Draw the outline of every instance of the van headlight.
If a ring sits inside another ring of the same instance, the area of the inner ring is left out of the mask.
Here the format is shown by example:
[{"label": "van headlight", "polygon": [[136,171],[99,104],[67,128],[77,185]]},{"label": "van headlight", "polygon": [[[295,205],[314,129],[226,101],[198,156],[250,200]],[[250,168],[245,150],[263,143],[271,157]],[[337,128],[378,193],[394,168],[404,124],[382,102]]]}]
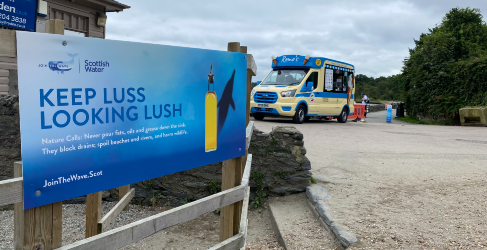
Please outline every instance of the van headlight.
[{"label": "van headlight", "polygon": [[253,88],[251,92],[251,97],[253,97],[256,92]]},{"label": "van headlight", "polygon": [[296,93],[296,89],[292,90],[286,91],[281,92],[281,97],[294,97],[295,93]]}]

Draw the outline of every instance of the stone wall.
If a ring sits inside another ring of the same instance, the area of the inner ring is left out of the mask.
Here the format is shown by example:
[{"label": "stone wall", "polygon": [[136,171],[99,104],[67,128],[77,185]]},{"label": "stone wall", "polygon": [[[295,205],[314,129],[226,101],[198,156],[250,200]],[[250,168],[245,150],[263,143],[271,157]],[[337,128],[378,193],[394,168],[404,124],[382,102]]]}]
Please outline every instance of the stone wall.
[{"label": "stone wall", "polygon": [[14,177],[13,176],[13,162],[21,160],[20,131],[20,126],[19,109],[18,96],[0,95],[0,180]]},{"label": "stone wall", "polygon": [[[379,104],[375,103],[373,104],[368,104],[369,110],[369,112],[385,111],[386,110],[385,105],[384,103]],[[391,102],[387,104],[391,104],[393,109],[396,109],[399,104],[399,102]]]},{"label": "stone wall", "polygon": [[368,104],[368,111],[371,112],[384,111],[385,109],[385,105],[383,104]]},{"label": "stone wall", "polygon": [[[271,196],[280,195],[285,195],[298,192],[305,192],[307,187],[310,183],[311,174],[309,171],[311,167],[309,160],[305,157],[306,151],[304,147],[303,134],[293,127],[275,127],[271,133],[264,133],[256,129],[253,132],[249,153],[253,154],[252,171],[257,171],[265,174],[264,185],[266,193]],[[147,205],[165,205],[176,206],[199,199],[220,191],[221,185],[222,164],[221,162],[133,184],[132,185],[136,190],[135,196],[132,202],[136,204]],[[13,163],[20,160],[20,134],[18,96],[0,95],[0,153],[0,176],[4,179],[13,178]],[[103,191],[103,201],[118,201],[118,189]],[[79,197],[63,202],[68,203],[85,203],[85,197]],[[257,185],[251,177],[250,183],[252,193],[251,198],[255,197],[255,192]]]},{"label": "stone wall", "polygon": [[[290,126],[278,126],[273,128],[272,133],[263,133],[255,128],[249,149],[249,153],[253,155],[252,166],[252,170],[261,172],[265,174],[264,185],[266,193],[271,196],[282,195],[286,195],[299,192],[305,192],[310,183],[310,179],[312,175],[309,170],[311,170],[311,166],[310,162],[306,156],[306,150],[304,147],[303,134],[294,127]],[[256,184],[251,180],[250,186],[255,188]]]}]

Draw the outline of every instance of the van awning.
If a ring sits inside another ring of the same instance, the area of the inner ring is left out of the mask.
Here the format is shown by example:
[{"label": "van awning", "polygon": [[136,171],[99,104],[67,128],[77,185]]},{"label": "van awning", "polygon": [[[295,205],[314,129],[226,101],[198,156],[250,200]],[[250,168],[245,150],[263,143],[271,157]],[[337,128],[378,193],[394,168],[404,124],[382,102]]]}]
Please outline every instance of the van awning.
[{"label": "van awning", "polygon": [[348,69],[336,66],[329,65],[325,65],[325,68],[331,69],[335,69],[344,71],[348,72],[352,72],[355,70],[349,69]]}]

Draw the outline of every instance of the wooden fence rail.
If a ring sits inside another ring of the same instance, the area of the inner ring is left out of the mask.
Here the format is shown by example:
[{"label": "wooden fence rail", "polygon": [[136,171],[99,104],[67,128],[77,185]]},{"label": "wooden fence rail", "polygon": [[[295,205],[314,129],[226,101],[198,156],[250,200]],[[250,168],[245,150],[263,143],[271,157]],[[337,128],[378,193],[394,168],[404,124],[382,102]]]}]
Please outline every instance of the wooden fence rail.
[{"label": "wooden fence rail", "polygon": [[122,210],[125,210],[125,208],[130,202],[135,195],[135,189],[133,188],[104,216],[98,223],[97,229],[98,229],[97,233],[99,234],[103,232],[108,226],[111,222],[115,220],[115,219]]},{"label": "wooden fence rail", "polygon": [[23,179],[24,178],[20,177],[19,178],[15,178],[2,181],[0,181],[0,206],[12,204],[20,202],[24,201],[23,200]]}]

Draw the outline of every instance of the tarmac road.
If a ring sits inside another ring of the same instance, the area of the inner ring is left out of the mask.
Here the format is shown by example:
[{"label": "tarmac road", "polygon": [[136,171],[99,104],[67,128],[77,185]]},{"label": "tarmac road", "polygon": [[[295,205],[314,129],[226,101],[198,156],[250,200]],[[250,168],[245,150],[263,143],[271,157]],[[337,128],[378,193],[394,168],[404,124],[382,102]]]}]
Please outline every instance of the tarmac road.
[{"label": "tarmac road", "polygon": [[460,247],[487,248],[487,128],[474,127],[420,125],[412,125],[395,120],[391,123],[385,123],[386,111],[369,113],[366,123],[350,122],[343,124],[333,121],[312,120],[303,124],[294,124],[291,120],[267,118],[263,121],[255,121],[256,128],[270,133],[272,126],[294,126],[303,132],[307,156],[311,160],[313,177],[328,190],[332,197],[330,201],[333,217],[357,235],[364,249],[429,249],[433,248],[448,249],[456,249]]}]

